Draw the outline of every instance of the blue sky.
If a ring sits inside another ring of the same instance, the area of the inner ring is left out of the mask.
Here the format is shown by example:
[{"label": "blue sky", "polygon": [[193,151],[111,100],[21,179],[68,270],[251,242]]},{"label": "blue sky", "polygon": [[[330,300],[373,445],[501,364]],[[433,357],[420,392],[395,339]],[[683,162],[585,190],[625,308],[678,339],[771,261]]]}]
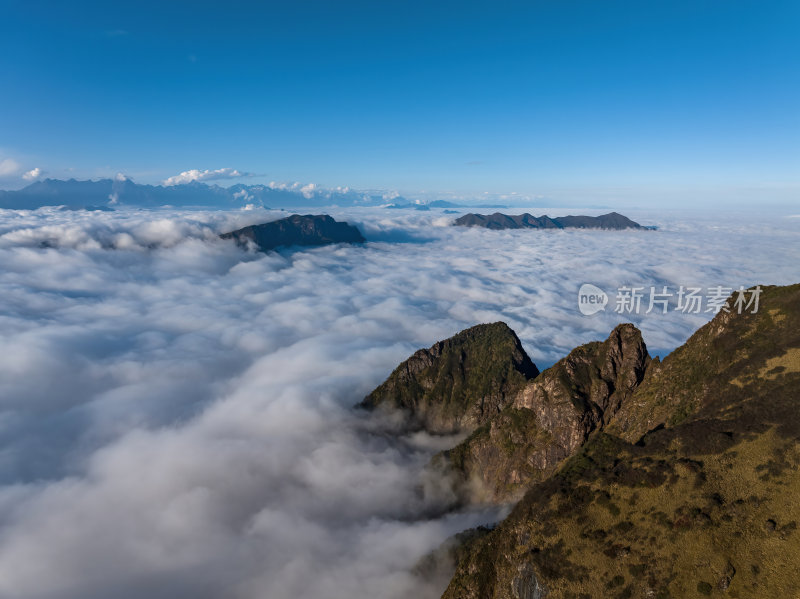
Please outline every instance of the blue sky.
[{"label": "blue sky", "polygon": [[185,170],[230,168],[260,176],[248,181],[295,181],[369,189],[395,189],[407,194],[480,196],[512,193],[570,200],[659,202],[749,200],[791,202],[800,197],[800,5],[797,1],[543,2],[181,2],[1,2],[0,9],[0,187],[21,187],[23,173],[37,167],[39,176],[90,178],[125,173],[140,182],[157,182]]}]

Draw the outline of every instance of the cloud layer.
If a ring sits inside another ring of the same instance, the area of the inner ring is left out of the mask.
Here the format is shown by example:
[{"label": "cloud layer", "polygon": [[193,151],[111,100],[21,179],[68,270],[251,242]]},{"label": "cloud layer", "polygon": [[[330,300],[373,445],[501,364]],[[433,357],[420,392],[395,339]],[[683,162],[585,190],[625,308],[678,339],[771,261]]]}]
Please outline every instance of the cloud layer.
[{"label": "cloud layer", "polygon": [[[604,337],[621,318],[612,311],[584,318],[576,307],[577,288],[587,281],[609,290],[624,284],[706,286],[797,282],[799,219],[749,215],[687,219],[663,214],[630,214],[642,223],[661,225],[660,232],[494,231],[448,227],[449,218],[426,213],[372,209],[336,210],[332,215],[356,223],[371,242],[362,247],[336,246],[266,255],[248,254],[217,238],[217,233],[284,215],[260,210],[223,212],[127,211],[108,213],[43,209],[35,211],[0,211],[0,290],[4,301],[0,327],[0,596],[16,599],[133,597],[262,598],[437,597],[443,581],[424,584],[408,572],[419,557],[461,528],[492,520],[495,514],[463,513],[420,520],[412,516],[439,506],[440,492],[419,475],[430,454],[448,441],[419,436],[393,441],[351,407],[414,350],[479,322],[505,320],[517,331],[536,364],[545,367],[577,344]],[[649,347],[666,350],[676,346],[711,315],[669,314],[637,317]]]}]

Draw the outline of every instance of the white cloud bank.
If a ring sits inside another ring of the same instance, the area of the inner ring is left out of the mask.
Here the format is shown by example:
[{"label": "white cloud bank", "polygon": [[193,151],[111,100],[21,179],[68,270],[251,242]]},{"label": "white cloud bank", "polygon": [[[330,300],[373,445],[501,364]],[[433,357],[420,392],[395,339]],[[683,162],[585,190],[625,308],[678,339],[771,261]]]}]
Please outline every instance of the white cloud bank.
[{"label": "white cloud bank", "polygon": [[165,186],[170,186],[189,183],[195,181],[206,181],[249,177],[256,176],[252,173],[242,172],[238,170],[230,168],[222,168],[214,170],[205,170],[193,169],[181,172],[180,174],[165,179],[162,183]]},{"label": "white cloud bank", "polygon": [[[446,227],[448,221],[429,213],[359,209],[336,211],[333,215],[358,223],[371,243],[265,255],[245,254],[215,236],[218,232],[280,216],[278,212],[74,212],[45,209],[34,211],[0,211],[0,293],[3,299],[0,338],[0,596],[7,599],[194,598],[365,598],[436,597],[443,581],[425,586],[407,572],[417,559],[460,528],[491,520],[490,515],[468,513],[416,521],[412,515],[436,504],[436,494],[419,490],[419,473],[437,441],[420,436],[395,442],[370,432],[369,420],[349,409],[414,350],[478,322],[507,320],[539,366],[548,364],[579,343],[604,338],[620,318],[611,312],[583,318],[576,308],[575,293],[583,281],[609,289],[624,283],[705,285],[797,282],[800,232],[798,219],[735,217],[684,220],[654,215],[641,221],[662,225],[660,232],[494,231]],[[682,342],[707,317],[672,314],[638,318],[649,346],[668,349]]]}]

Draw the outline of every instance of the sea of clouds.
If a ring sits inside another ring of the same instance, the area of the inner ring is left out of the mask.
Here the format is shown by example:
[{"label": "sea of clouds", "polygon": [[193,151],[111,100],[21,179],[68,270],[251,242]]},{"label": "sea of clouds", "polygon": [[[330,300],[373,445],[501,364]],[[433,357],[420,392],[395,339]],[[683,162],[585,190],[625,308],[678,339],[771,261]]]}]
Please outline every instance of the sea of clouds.
[{"label": "sea of clouds", "polygon": [[277,211],[72,211],[0,211],[0,594],[7,599],[204,598],[386,598],[439,596],[447,580],[422,581],[411,572],[418,560],[455,532],[499,518],[497,512],[469,511],[442,515],[437,511],[448,494],[420,474],[432,453],[454,442],[420,435],[394,439],[369,417],[350,409],[411,352],[477,323],[504,320],[516,331],[535,363],[545,368],[578,344],[605,337],[619,321],[634,320],[652,351],[664,354],[686,340],[711,314],[657,313],[621,316],[609,308],[591,318],[579,314],[576,293],[585,281],[612,292],[621,286],[743,286],[800,282],[800,220],[779,214],[629,213],[640,223],[659,226],[659,231],[494,231],[449,227],[452,216],[431,212],[353,208],[327,211],[358,226],[370,242],[362,246],[336,246],[262,254],[247,253],[217,237],[218,233],[286,215]]}]

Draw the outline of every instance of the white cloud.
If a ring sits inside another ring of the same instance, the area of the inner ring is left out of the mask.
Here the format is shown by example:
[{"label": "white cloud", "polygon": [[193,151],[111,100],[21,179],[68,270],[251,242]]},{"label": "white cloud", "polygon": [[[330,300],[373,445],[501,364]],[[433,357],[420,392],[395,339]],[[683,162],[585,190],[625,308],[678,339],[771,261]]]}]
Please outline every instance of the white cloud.
[{"label": "white cloud", "polygon": [[21,168],[18,162],[10,158],[6,158],[4,159],[0,159],[0,177],[7,177],[16,174]]},{"label": "white cloud", "polygon": [[36,167],[24,173],[22,176],[26,181],[35,181],[43,175],[43,171],[40,167]]},{"label": "white cloud", "polygon": [[166,179],[161,183],[165,186],[169,186],[188,183],[195,181],[203,181],[229,179],[255,176],[254,174],[240,171],[230,168],[221,168],[214,170],[204,170],[192,169]]},{"label": "white cloud", "polygon": [[305,184],[298,182],[289,183],[277,182],[273,181],[266,185],[268,188],[277,190],[294,191],[298,191],[305,187],[310,186],[315,187],[315,184],[311,183],[309,184]]},{"label": "white cloud", "polygon": [[303,196],[309,199],[313,197],[317,188],[316,184],[310,183],[302,186],[300,190]]},{"label": "white cloud", "polygon": [[248,201],[253,199],[253,196],[246,191],[248,190],[242,189],[232,194],[235,199],[243,201]]},{"label": "white cloud", "polygon": [[[437,503],[436,493],[418,493],[415,486],[437,439],[411,438],[395,442],[373,433],[369,420],[348,409],[413,351],[480,321],[505,320],[517,331],[535,362],[544,367],[581,342],[604,338],[620,318],[610,313],[581,317],[574,296],[583,281],[608,289],[618,285],[796,283],[800,226],[796,219],[770,218],[629,216],[662,227],[659,232],[495,231],[449,227],[440,214],[358,208],[334,211],[333,216],[357,223],[371,243],[264,255],[243,253],[216,233],[286,215],[276,211],[185,212],[121,210],[107,214],[54,210],[0,211],[0,288],[5,310],[0,325],[0,521],[0,596],[12,599],[181,597],[253,599],[438,596],[443,580],[425,586],[407,572],[419,557],[460,528],[492,520],[492,514],[462,514],[416,521],[412,515]],[[650,347],[674,348],[710,315],[639,318]]]},{"label": "white cloud", "polygon": [[[336,196],[348,196],[348,200],[354,204],[361,203],[370,200],[370,192],[362,191],[357,191],[347,186],[338,186],[330,188],[322,187],[316,183],[288,182],[281,182],[271,181],[263,187],[274,190],[296,192],[302,194],[306,199],[317,198],[325,198],[330,199]],[[399,195],[395,193],[394,197]]]}]

